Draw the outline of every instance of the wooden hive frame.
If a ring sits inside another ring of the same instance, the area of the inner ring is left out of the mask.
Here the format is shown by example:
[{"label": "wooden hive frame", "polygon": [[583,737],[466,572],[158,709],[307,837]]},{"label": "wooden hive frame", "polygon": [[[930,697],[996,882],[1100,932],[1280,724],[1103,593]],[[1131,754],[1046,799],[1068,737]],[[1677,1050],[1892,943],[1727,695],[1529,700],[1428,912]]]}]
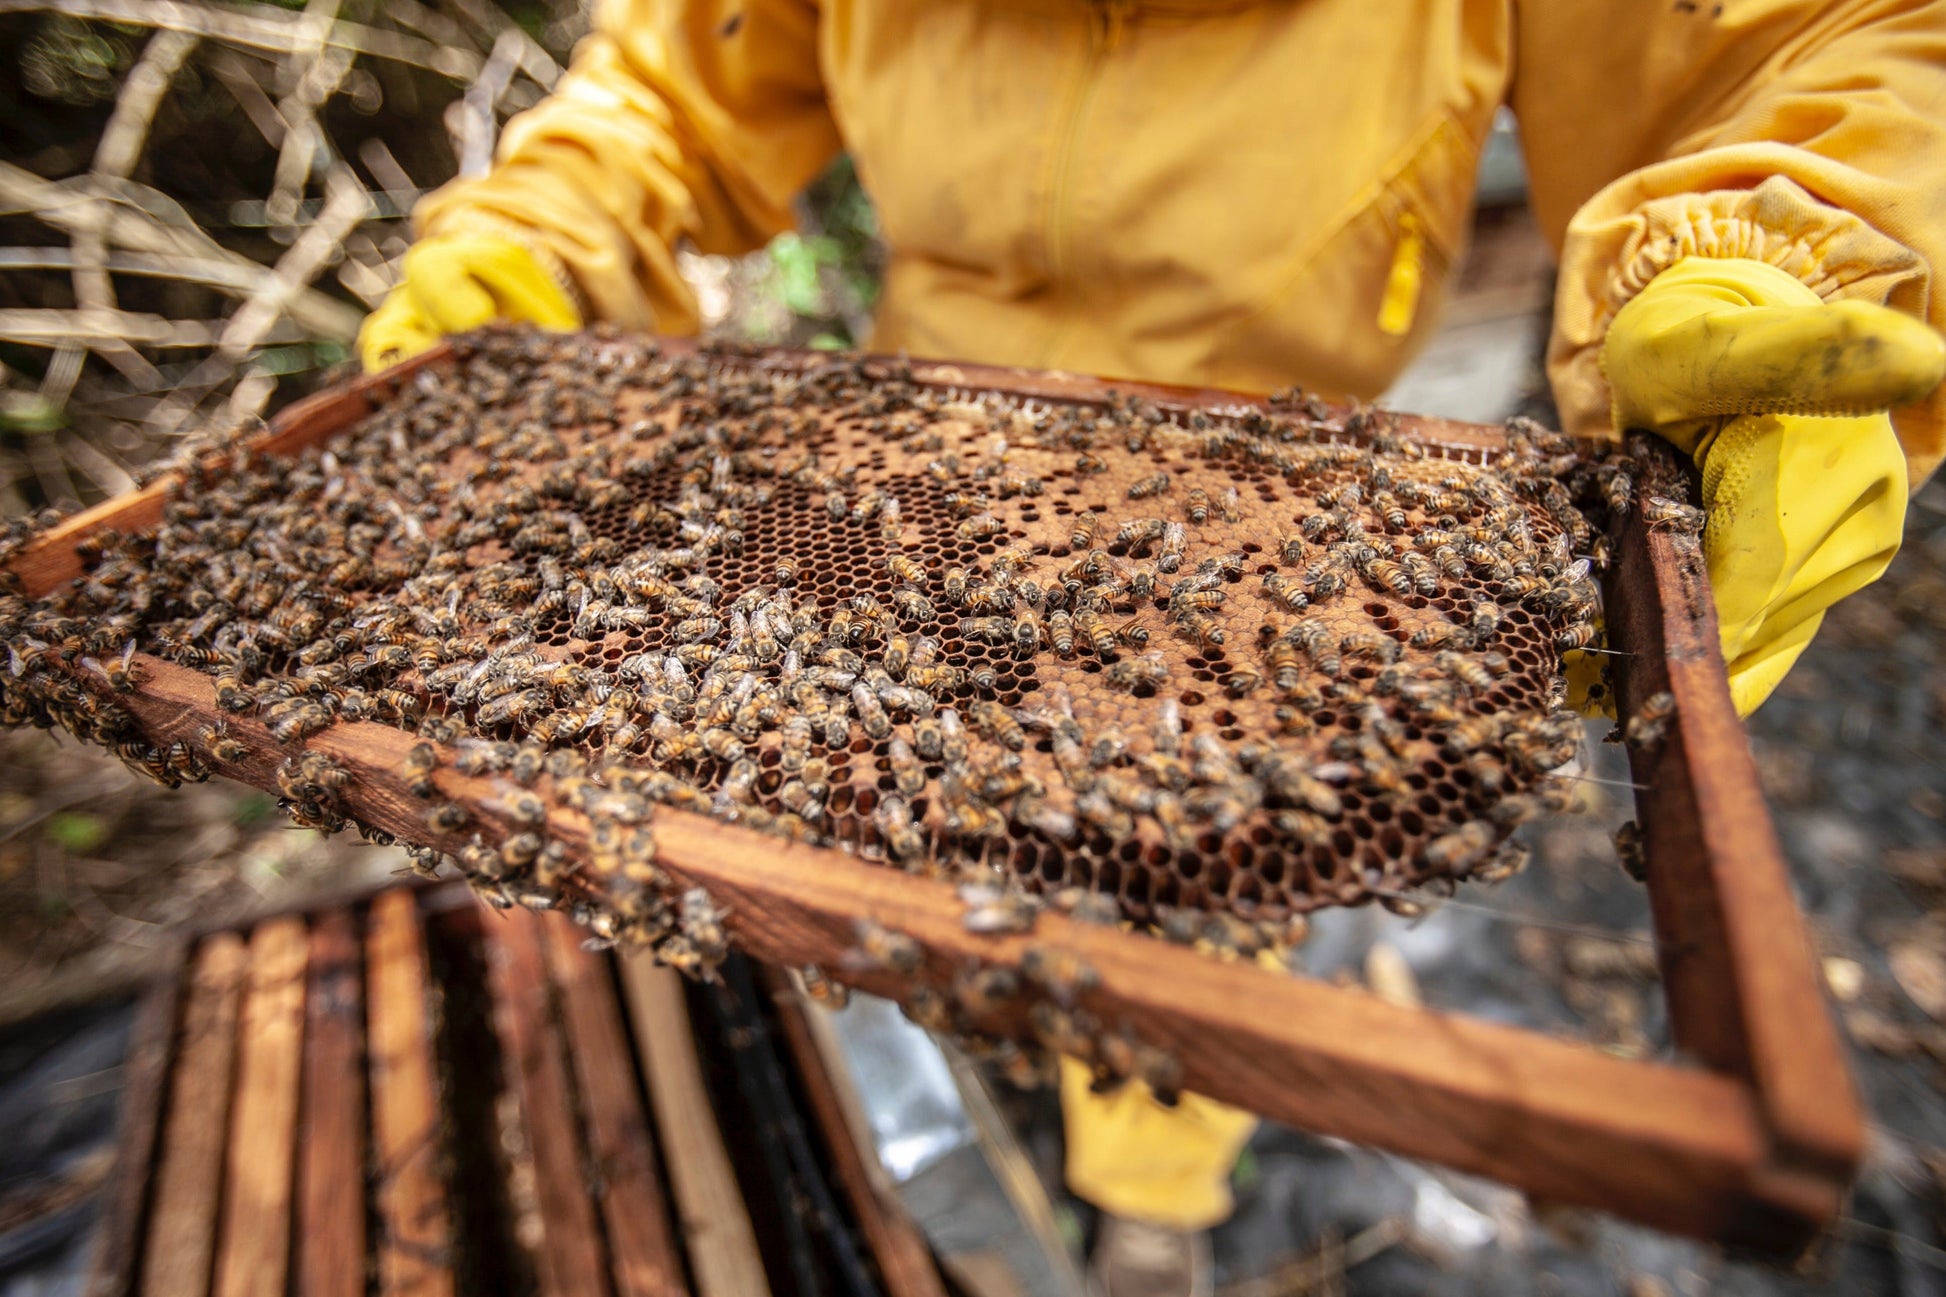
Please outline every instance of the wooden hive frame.
[{"label": "wooden hive frame", "polygon": [[[295,1293],[305,1297],[447,1297],[508,1266],[526,1266],[541,1297],[761,1297],[772,1290],[745,1180],[739,1180],[699,1062],[698,1033],[721,1039],[725,1024],[693,1020],[679,975],[639,958],[620,961],[582,948],[582,934],[560,915],[488,915],[452,883],[407,886],[260,919],[253,927],[185,934],[141,998],[131,1042],[116,1177],[96,1239],[87,1292],[96,1297],[137,1293]],[[772,1002],[776,1061],[801,1091],[802,1136],[827,1151],[831,1207],[854,1226],[888,1297],[945,1297],[920,1231],[875,1185],[863,1153],[870,1135],[844,1105],[797,996],[776,976],[755,994]],[[529,1231],[516,1238],[492,1236],[482,1198],[525,1198]],[[503,1097],[459,1114],[451,1097],[462,1055],[482,1069],[488,1091]],[[517,1191],[507,1123],[528,1155],[528,1182]],[[505,1179],[490,1189],[461,1182],[467,1176]]]},{"label": "wooden hive frame", "polygon": [[[1623,525],[1604,592],[1621,714],[1663,689],[1675,695],[1676,713],[1667,742],[1632,753],[1659,955],[1678,1062],[1620,1060],[1591,1047],[1453,1014],[1388,1005],[1361,991],[1273,973],[1046,912],[1032,940],[1073,950],[1099,974],[1077,1001],[1099,1020],[1180,1056],[1186,1087],[1297,1126],[1501,1180],[1546,1198],[1596,1207],[1657,1227],[1785,1256],[1803,1247],[1836,1215],[1862,1154],[1863,1121],[1727,683],[1701,550],[1694,537],[1649,528],[1634,510]],[[968,933],[952,885],[667,808],[657,814],[658,863],[683,886],[703,886],[727,909],[735,943],[766,962],[840,969],[862,919],[911,935],[924,952],[918,979],[877,970],[843,974],[862,989],[906,999],[915,984],[977,963],[1019,967],[1028,939]],[[340,722],[304,741],[354,776],[343,802],[350,815],[405,839],[437,847],[399,770],[414,737],[387,725]],[[147,681],[121,700],[160,746],[222,718],[251,755],[228,773],[272,792],[286,752],[254,718],[219,714],[208,677],[146,656]],[[910,377],[921,385],[1050,401],[1103,403],[1118,393],[1174,410],[1262,408],[1261,400],[1230,394],[955,364],[912,364]],[[368,416],[422,368],[451,363],[443,347],[385,373],[362,378],[288,408],[255,447],[262,455],[297,454]],[[98,529],[135,531],[158,522],[169,479],[79,514],[15,557],[11,566],[29,595],[44,594],[83,572],[75,544]],[[1404,416],[1401,433],[1481,463],[1500,445],[1500,429]],[[509,831],[490,783],[442,766],[434,777],[445,798],[466,803],[488,827]],[[1650,469],[1642,491],[1684,497],[1691,491],[1675,459],[1647,439],[1631,449]],[[565,807],[550,815],[550,833],[585,858],[589,822]],[[1015,1007],[980,1025],[999,1036],[1028,1037]]]}]

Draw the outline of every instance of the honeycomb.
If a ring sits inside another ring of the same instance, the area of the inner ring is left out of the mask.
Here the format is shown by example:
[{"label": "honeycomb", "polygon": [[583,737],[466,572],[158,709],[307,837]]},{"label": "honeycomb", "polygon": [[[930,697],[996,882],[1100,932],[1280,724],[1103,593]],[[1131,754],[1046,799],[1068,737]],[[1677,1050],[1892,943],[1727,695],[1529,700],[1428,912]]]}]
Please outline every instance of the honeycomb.
[{"label": "honeycomb", "polygon": [[[1495,456],[1409,441],[1378,411],[1341,418],[1293,393],[1266,409],[1048,401],[918,382],[896,362],[665,351],[642,337],[493,330],[457,340],[452,364],[419,371],[394,400],[318,449],[292,457],[233,455],[227,471],[187,473],[152,531],[90,538],[84,576],[45,600],[0,603],[10,669],[0,673],[0,720],[69,726],[165,779],[203,776],[223,763],[220,732],[157,753],[81,694],[73,672],[116,676],[136,650],[210,673],[225,706],[258,712],[290,744],[342,717],[424,733],[479,769],[567,777],[584,804],[616,788],[903,867],[1064,897],[1106,896],[1122,918],[1153,924],[1185,911],[1276,925],[1312,909],[1509,873],[1521,861],[1512,830],[1566,799],[1555,769],[1574,756],[1581,728],[1564,706],[1563,650],[1591,642],[1604,510],[1628,505],[1627,462],[1584,459],[1560,436],[1518,425]],[[456,862],[491,894],[552,886],[543,813],[523,844],[478,842]],[[328,769],[287,762],[286,803],[301,822],[337,828]]]}]

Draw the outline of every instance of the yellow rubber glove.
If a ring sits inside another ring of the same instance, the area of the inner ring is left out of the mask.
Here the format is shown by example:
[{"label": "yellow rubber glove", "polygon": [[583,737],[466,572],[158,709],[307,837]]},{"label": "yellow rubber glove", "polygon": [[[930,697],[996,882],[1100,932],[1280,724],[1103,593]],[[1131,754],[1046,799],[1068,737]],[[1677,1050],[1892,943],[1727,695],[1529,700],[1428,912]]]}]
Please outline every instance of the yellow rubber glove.
[{"label": "yellow rubber glove", "polygon": [[405,252],[402,280],[362,325],[358,340],[359,359],[369,373],[427,350],[448,334],[463,332],[500,319],[530,322],[553,331],[571,331],[581,326],[580,314],[564,289],[530,250],[510,239],[488,235],[459,234],[425,239]]},{"label": "yellow rubber glove", "polygon": [[1065,1181],[1072,1192],[1109,1214],[1181,1231],[1204,1230],[1226,1219],[1234,1208],[1229,1180],[1237,1158],[1257,1124],[1256,1116],[1194,1093],[1184,1093],[1174,1108],[1161,1105],[1145,1083],[1135,1079],[1107,1095],[1092,1092],[1090,1069],[1065,1055],[1059,1059],[1066,1146]]},{"label": "yellow rubber glove", "polygon": [[1746,716],[1767,698],[1812,638],[1830,606],[1881,576],[1900,544],[1907,499],[1906,461],[1886,410],[1923,398],[1946,376],[1946,345],[1923,321],[1858,300],[1827,304],[1797,279],[1758,260],[1688,257],[1658,275],[1615,316],[1605,340],[1601,361],[1612,392],[1614,427],[1652,430],[1693,456],[1700,470],[1707,521],[1703,541],[1736,708]]}]

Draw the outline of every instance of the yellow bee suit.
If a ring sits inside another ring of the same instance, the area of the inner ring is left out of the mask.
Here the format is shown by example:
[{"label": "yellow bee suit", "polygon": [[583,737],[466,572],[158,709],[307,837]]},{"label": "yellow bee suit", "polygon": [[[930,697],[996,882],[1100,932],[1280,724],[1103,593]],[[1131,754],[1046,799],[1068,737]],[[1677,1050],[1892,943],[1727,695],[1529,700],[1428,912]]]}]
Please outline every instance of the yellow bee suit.
[{"label": "yellow bee suit", "polygon": [[[1468,229],[1478,151],[1498,107],[1510,103],[1523,129],[1534,209],[1562,256],[1549,373],[1570,430],[1603,429],[1611,408],[1598,357],[1609,320],[1659,271],[1688,256],[1751,258],[1781,269],[1825,299],[1862,298],[1946,324],[1929,268],[1946,246],[1946,17],[1941,5],[1717,0],[1295,0],[609,0],[557,91],[506,127],[491,174],[445,186],[414,213],[420,236],[500,235],[534,250],[589,316],[674,333],[695,328],[696,308],[675,267],[674,249],[749,252],[791,226],[791,199],[840,149],[849,150],[878,211],[890,258],[873,349],[1256,390],[1296,383],[1326,394],[1373,397],[1390,383],[1429,334]],[[1093,1105],[1070,1083],[1070,1178],[1110,1210],[1194,1227],[1228,1211],[1225,1180],[1242,1121],[1161,1124],[1154,1105]],[[1894,416],[1915,485],[1937,464],[1946,435],[1946,392]],[[1149,1174],[1162,1146],[1176,1150],[1165,1175]]]}]

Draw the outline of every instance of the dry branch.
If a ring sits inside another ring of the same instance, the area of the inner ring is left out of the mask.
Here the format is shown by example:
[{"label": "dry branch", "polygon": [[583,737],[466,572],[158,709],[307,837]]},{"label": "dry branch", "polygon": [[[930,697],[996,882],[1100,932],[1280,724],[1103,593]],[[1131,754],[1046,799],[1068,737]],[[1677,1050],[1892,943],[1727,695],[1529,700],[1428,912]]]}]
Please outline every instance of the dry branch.
[{"label": "dry branch", "polygon": [[[18,308],[0,310],[0,339],[40,346],[84,345],[93,348],[105,337],[138,346],[165,349],[214,347],[229,326],[226,320],[172,320],[157,315],[116,310],[71,310]],[[301,342],[312,335],[294,322],[283,321],[270,328],[260,341],[271,343]]]},{"label": "dry branch", "polygon": [[[143,253],[226,264],[248,279],[248,292],[256,292],[274,272],[222,247],[199,229],[169,224],[130,204],[81,191],[73,182],[51,182],[24,169],[0,161],[0,209],[30,212],[52,227],[69,230],[92,223],[100,223],[108,243]],[[355,336],[363,315],[355,308],[312,290],[290,296],[287,309],[292,322],[311,336],[347,342]],[[224,284],[211,284],[228,292],[236,292]]]},{"label": "dry branch", "polygon": [[[299,27],[303,17],[266,7],[247,11],[211,3],[189,3],[185,0],[0,0],[0,14],[38,12],[174,30],[239,46],[287,54],[299,48],[306,39]],[[459,80],[469,80],[478,74],[483,60],[471,49],[443,47],[430,41],[341,20],[332,26],[325,43],[357,53],[422,67]]]}]

